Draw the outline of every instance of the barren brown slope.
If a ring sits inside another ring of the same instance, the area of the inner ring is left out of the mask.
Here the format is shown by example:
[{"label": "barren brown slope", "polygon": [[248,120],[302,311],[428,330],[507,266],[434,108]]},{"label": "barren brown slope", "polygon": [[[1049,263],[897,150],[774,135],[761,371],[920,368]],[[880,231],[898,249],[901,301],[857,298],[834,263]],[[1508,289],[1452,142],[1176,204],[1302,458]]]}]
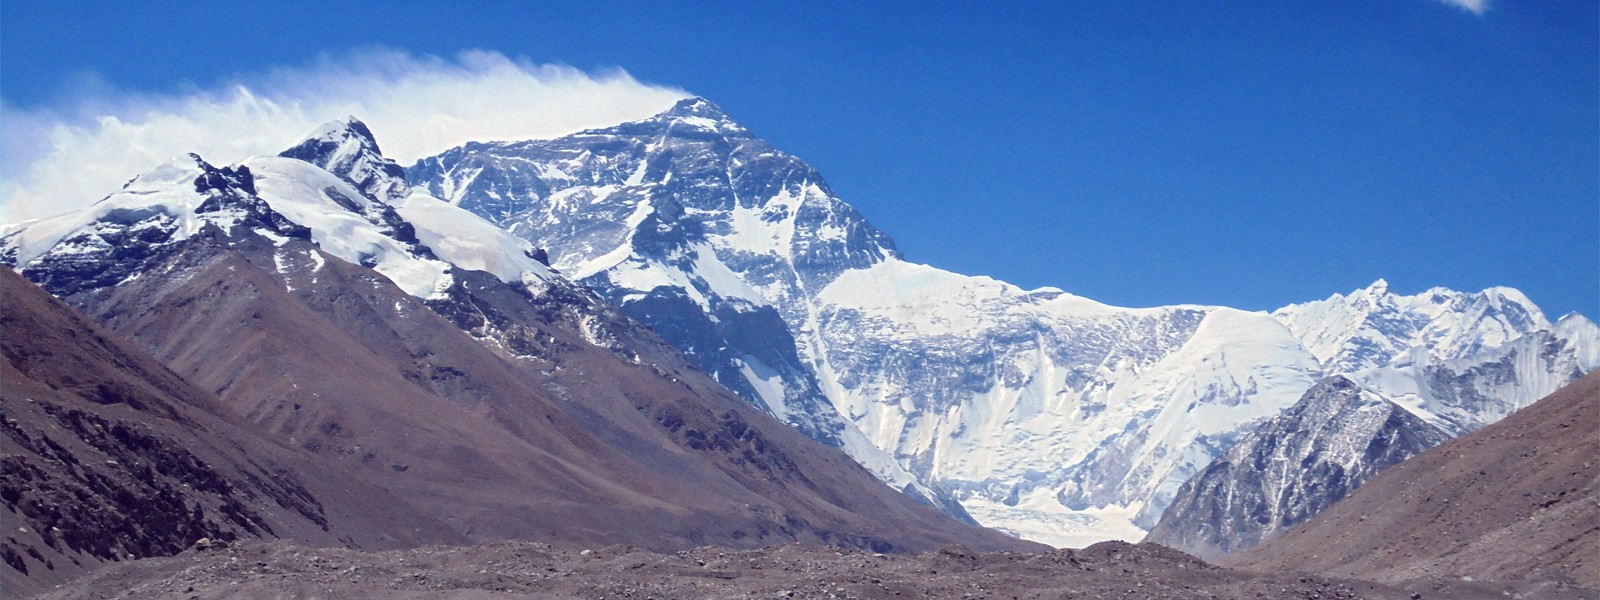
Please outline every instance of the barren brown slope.
[{"label": "barren brown slope", "polygon": [[10,269],[0,268],[0,413],[3,417],[4,478],[0,490],[6,533],[0,545],[5,596],[27,595],[60,583],[104,562],[175,554],[201,538],[222,539],[279,538],[317,545],[340,545],[378,549],[465,541],[445,524],[422,515],[393,496],[342,471],[315,464],[304,454],[278,445],[229,412],[213,395],[195,388],[154,359],[93,324]]},{"label": "barren brown slope", "polygon": [[442,516],[474,540],[512,537],[566,544],[629,543],[658,549],[708,544],[752,546],[791,541],[812,541],[885,549],[925,549],[955,542],[990,548],[1029,546],[991,531],[965,526],[886,487],[841,452],[814,442],[740,401],[637,326],[620,325],[627,351],[594,347],[553,314],[490,277],[457,274],[481,287],[455,308],[497,317],[499,333],[513,324],[536,357],[518,357],[494,348],[504,335],[480,342],[370,269],[338,260],[297,239],[279,245],[241,228],[227,234],[214,230],[198,235],[130,281],[68,296],[87,313],[135,340],[189,379],[215,391],[228,405],[284,440],[361,473],[415,504]]},{"label": "barren brown slope", "polygon": [[1393,582],[1424,577],[1469,577],[1481,580],[1569,578],[1587,586],[1600,587],[1600,372],[1594,372],[1494,425],[1448,442],[1381,473],[1344,500],[1304,524],[1272,538],[1255,549],[1222,559],[1221,564],[1260,570],[1296,570]]}]

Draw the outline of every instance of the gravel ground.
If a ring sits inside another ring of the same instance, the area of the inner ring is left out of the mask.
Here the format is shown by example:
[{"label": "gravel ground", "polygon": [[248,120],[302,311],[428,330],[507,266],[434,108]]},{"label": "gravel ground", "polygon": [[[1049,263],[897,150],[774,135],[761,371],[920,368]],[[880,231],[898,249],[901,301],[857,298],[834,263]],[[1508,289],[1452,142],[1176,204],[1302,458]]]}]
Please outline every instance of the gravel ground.
[{"label": "gravel ground", "polygon": [[957,547],[921,554],[886,555],[799,544],[746,552],[709,548],[666,554],[621,547],[576,551],[527,542],[502,542],[466,547],[430,547],[404,551],[370,553],[340,549],[313,549],[282,543],[258,543],[190,550],[176,557],[118,563],[46,594],[46,598],[383,598],[387,600],[434,598],[498,599],[513,598],[950,598],[973,599],[1076,598],[1206,599],[1217,598],[1375,599],[1472,598],[1594,598],[1596,593],[1551,582],[1505,586],[1479,582],[1418,582],[1397,586],[1287,574],[1265,574],[1219,568],[1161,546],[1107,542],[1084,549],[1031,553],[976,553]]}]

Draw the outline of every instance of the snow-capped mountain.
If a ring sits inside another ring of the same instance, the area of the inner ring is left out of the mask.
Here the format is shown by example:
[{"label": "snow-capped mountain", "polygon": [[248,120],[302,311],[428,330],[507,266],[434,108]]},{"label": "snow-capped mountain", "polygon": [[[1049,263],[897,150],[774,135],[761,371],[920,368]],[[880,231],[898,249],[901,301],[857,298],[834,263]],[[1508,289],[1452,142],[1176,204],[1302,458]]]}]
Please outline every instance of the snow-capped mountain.
[{"label": "snow-capped mountain", "polygon": [[1550,324],[1539,309],[1516,290],[1495,287],[1475,294],[1436,289],[1412,296],[1395,295],[1381,279],[1368,288],[1322,301],[1290,306],[1275,312],[1330,369],[1351,368],[1320,383],[1285,414],[1263,424],[1185,484],[1146,539],[1211,559],[1254,546],[1269,536],[1314,516],[1384,469],[1445,440],[1492,424],[1573,382],[1600,364],[1594,352],[1600,347],[1600,329],[1576,312]]},{"label": "snow-capped mountain", "polygon": [[1410,297],[1393,293],[1382,279],[1363,290],[1322,300],[1289,306],[1274,312],[1316,355],[1329,373],[1347,373],[1364,387],[1402,404],[1413,413],[1454,436],[1476,430],[1534,402],[1600,365],[1600,328],[1583,316],[1572,312],[1551,324],[1541,310],[1516,289],[1497,287],[1472,294],[1437,288]]},{"label": "snow-capped mountain", "polygon": [[988,524],[1063,544],[1143,534],[1131,520],[1154,499],[1157,505],[1224,446],[1242,423],[1272,416],[1292,403],[1320,376],[1318,361],[1269,315],[1195,306],[1137,309],[1109,307],[1053,289],[1027,291],[988,278],[964,276],[904,261],[887,236],[836,196],[816,170],[754,136],[710,103],[696,97],[648,120],[546,141],[470,144],[419,162],[407,171],[418,185],[548,249],[552,264],[596,289],[698,360],[724,384],[818,439],[834,439],[890,481],[905,482],[877,453],[887,451],[916,478],[950,488]]},{"label": "snow-capped mountain", "polygon": [[550,269],[532,244],[410,185],[358,120],[331,123],[280,156],[257,157],[220,169],[192,155],[159,167],[85,210],[7,227],[0,235],[0,258],[110,329],[129,338],[282,442],[339,464],[444,518],[466,538],[530,537],[579,543],[628,543],[659,547],[811,541],[878,549],[935,547],[959,541],[995,548],[1021,548],[1026,544],[945,518],[925,505],[930,497],[886,488],[841,451],[816,443],[752,408],[686,361],[683,354],[588,290]]},{"label": "snow-capped mountain", "polygon": [[1314,518],[1265,540],[1260,546],[1217,560],[1221,566],[1267,572],[1285,570],[1383,582],[1424,579],[1471,581],[1548,581],[1556,583],[1524,597],[1557,597],[1569,590],[1578,598],[1600,586],[1600,538],[1594,534],[1600,523],[1600,479],[1595,472],[1600,440],[1600,372],[1592,372],[1556,392],[1483,429],[1455,438],[1384,471]]},{"label": "snow-capped mountain", "polygon": [[1419,348],[1425,350],[1427,359],[1434,362],[1476,356],[1489,349],[1499,347],[1531,331],[1550,328],[1551,324],[1537,307],[1518,290],[1498,286],[1471,294],[1437,287],[1409,297],[1394,293],[1382,278],[1365,288],[1346,295],[1336,294],[1325,300],[1290,305],[1272,313],[1284,322],[1330,372],[1353,372],[1386,364]]},{"label": "snow-capped mountain", "polygon": [[119,191],[85,210],[5,227],[0,257],[5,263],[37,272],[38,282],[57,294],[70,294],[82,290],[103,287],[136,276],[180,243],[210,225],[225,229],[240,225],[268,238],[310,238],[310,230],[277,214],[255,192],[255,178],[248,167],[214,167],[193,154],[175,159],[133,179]]},{"label": "snow-capped mountain", "polygon": [[1296,404],[1251,432],[1182,486],[1146,540],[1177,548],[1208,560],[1253,546],[1270,535],[1309,519],[1383,470],[1451,438],[1449,434],[1344,376],[1332,376],[1318,383]]},{"label": "snow-capped mountain", "polygon": [[837,400],[842,410],[917,471],[957,490],[965,505],[982,522],[1060,544],[1081,544],[1106,536],[1138,536],[1140,512],[1174,493],[1178,485],[1228,443],[1241,423],[1276,415],[1316,378],[1316,365],[1282,326],[1266,315],[1221,308],[1185,307],[1122,310],[1053,290],[1026,291],[985,278],[971,278],[897,260],[846,274],[820,294],[819,371],[838,375]]},{"label": "snow-capped mountain", "polygon": [[[818,441],[842,447],[886,482],[960,517],[966,513],[942,490],[929,487],[837,413],[800,352],[808,340],[795,338],[788,322],[801,318],[807,289],[818,287],[836,273],[896,254],[891,241],[847,205],[837,201],[814,169],[758,140],[707,101],[692,98],[651,119],[545,142],[473,143],[420,162],[408,171],[418,186],[547,249],[552,266],[597,291],[691,357],[722,384]],[[777,303],[769,297],[796,299]]]},{"label": "snow-capped mountain", "polygon": [[[687,376],[667,364],[680,352],[719,384],[815,440],[841,448],[881,479],[916,499],[1025,537],[1059,545],[1143,537],[1184,483],[1253,429],[1292,406],[1319,380],[1338,372],[1451,434],[1482,426],[1594,368],[1600,340],[1594,325],[1576,314],[1552,323],[1514,289],[1395,296],[1383,285],[1266,314],[1203,305],[1120,309],[1051,288],[1032,290],[907,261],[890,238],[837,196],[814,168],[761,140],[704,99],[692,98],[653,118],[550,140],[467,144],[403,169],[383,156],[369,130],[354,118],[328,124],[285,153],[219,169],[191,156],[154,170],[87,210],[6,228],[0,235],[0,258],[64,297],[134,281],[169,263],[170,254],[196,236],[239,234],[269,241],[273,269],[291,294],[320,285],[325,259],[365,266],[432,311],[562,395],[579,393],[556,357],[584,344],[674,383]],[[422,378],[433,389],[471,407],[489,396],[457,385],[447,369]]]},{"label": "snow-capped mountain", "polygon": [[[1464,294],[1435,289],[1429,298],[1404,300],[1373,293],[1286,308],[1273,315],[1198,305],[1134,309],[1111,307],[1052,288],[1027,291],[990,278],[961,275],[904,260],[890,238],[832,192],[818,171],[755,136],[708,101],[692,98],[653,118],[550,140],[467,144],[409,166],[410,178],[438,198],[472,212],[546,249],[557,269],[587,284],[690,355],[726,386],[817,439],[839,443],[889,481],[920,480],[951,491],[980,522],[1049,543],[1078,544],[1109,538],[1137,539],[1154,523],[1180,485],[1257,424],[1284,411],[1327,374],[1383,365],[1420,346],[1431,361],[1477,358],[1548,324],[1513,289]],[[1559,367],[1550,381],[1570,380]],[[883,459],[886,450],[906,473]],[[1587,339],[1572,346],[1589,353]]]}]

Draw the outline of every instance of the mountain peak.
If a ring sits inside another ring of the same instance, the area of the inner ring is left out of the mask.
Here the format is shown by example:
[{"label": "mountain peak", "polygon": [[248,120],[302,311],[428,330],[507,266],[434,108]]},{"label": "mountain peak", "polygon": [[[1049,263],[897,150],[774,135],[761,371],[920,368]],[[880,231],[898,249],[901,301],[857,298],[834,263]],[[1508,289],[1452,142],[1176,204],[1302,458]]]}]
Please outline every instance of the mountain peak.
[{"label": "mountain peak", "polygon": [[331,121],[321,126],[297,145],[281,153],[282,157],[297,159],[313,164],[350,181],[361,191],[379,200],[388,200],[405,196],[409,191],[403,168],[383,155],[375,137],[365,123],[353,116],[348,116],[342,120]]},{"label": "mountain peak", "polygon": [[309,142],[336,143],[353,142],[361,148],[381,156],[382,153],[370,128],[355,116],[347,116],[343,119],[333,120],[323,124],[306,137],[297,148]]},{"label": "mountain peak", "polygon": [[661,114],[665,116],[672,117],[686,117],[697,116],[721,120],[728,118],[725,112],[717,105],[699,96],[694,96],[680,100],[670,109]]},{"label": "mountain peak", "polygon": [[1566,322],[1592,322],[1580,313],[1577,311],[1570,311],[1556,320],[1557,323]]},{"label": "mountain peak", "polygon": [[679,100],[673,107],[653,117],[651,121],[664,124],[675,130],[683,129],[710,132],[723,136],[748,136],[750,132],[731,118],[717,105],[703,98],[697,96]]}]

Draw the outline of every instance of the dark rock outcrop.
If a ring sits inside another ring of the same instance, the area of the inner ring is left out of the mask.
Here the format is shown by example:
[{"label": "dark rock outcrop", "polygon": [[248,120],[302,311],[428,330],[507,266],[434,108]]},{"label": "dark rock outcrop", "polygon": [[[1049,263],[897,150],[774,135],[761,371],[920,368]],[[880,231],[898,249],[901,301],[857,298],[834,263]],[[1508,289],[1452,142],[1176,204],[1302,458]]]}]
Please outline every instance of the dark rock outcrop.
[{"label": "dark rock outcrop", "polygon": [[1265,422],[1185,483],[1145,540],[1176,548],[1207,559],[1249,548],[1273,534],[1306,520],[1339,500],[1382,471],[1450,438],[1444,431],[1426,423],[1394,403],[1363,390],[1344,376],[1332,376],[1320,382],[1284,413]]},{"label": "dark rock outcrop", "polygon": [[1469,578],[1479,580],[1556,580],[1600,588],[1600,434],[1600,373],[1593,373],[1496,423],[1445,443],[1378,475],[1344,500],[1309,521],[1272,538],[1253,549],[1224,558],[1222,564],[1259,570],[1298,570],[1334,576],[1397,582],[1422,578]]}]

